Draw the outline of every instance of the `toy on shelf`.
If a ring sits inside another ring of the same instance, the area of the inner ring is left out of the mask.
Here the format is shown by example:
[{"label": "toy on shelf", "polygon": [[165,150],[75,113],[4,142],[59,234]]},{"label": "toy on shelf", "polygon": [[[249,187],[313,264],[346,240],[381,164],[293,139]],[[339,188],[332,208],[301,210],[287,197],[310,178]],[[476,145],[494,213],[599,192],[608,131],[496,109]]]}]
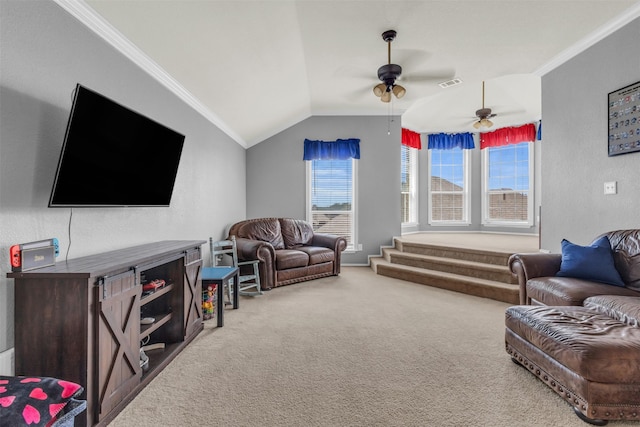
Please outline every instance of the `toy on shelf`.
[{"label": "toy on shelf", "polygon": [[206,320],[213,318],[215,313],[215,309],[216,291],[217,285],[213,284],[208,285],[206,289],[203,289],[202,304],[203,319]]}]

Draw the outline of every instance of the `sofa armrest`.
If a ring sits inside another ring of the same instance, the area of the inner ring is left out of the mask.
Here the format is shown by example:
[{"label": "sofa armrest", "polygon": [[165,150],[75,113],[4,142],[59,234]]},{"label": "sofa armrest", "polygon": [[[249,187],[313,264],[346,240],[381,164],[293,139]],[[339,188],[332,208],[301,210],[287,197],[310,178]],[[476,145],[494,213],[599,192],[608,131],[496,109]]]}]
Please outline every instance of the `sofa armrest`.
[{"label": "sofa armrest", "polygon": [[313,246],[325,247],[333,250],[335,254],[334,256],[335,260],[334,265],[334,275],[338,275],[340,273],[341,259],[341,253],[346,249],[347,243],[345,238],[340,236],[324,233],[314,233],[314,235],[310,245]]},{"label": "sofa armrest", "polygon": [[346,239],[342,237],[336,235],[324,233],[315,233],[309,246],[317,246],[324,247],[337,251],[335,252],[342,251],[346,248]]},{"label": "sofa armrest", "polygon": [[261,285],[261,289],[268,290],[274,287],[276,282],[275,251],[274,247],[269,242],[238,237],[236,235],[236,244],[238,259],[241,261],[247,261],[256,260],[260,261],[259,266],[259,270]]},{"label": "sofa armrest", "polygon": [[555,276],[560,269],[562,254],[534,253],[518,253],[510,256],[508,263],[511,272],[517,276],[519,288],[520,305],[530,304],[530,298],[527,297],[526,288],[527,281],[532,278],[539,277]]}]

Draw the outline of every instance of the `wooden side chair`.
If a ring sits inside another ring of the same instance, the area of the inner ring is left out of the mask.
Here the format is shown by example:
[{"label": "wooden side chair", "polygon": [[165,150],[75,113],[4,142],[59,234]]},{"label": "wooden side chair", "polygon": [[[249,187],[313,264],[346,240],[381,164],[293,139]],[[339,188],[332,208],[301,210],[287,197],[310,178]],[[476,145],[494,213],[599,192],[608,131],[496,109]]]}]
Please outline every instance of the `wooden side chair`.
[{"label": "wooden side chair", "polygon": [[[223,265],[222,262],[229,262],[229,260],[225,260],[225,255],[231,258],[231,265],[240,269],[238,284],[239,295],[251,296],[262,295],[258,265],[260,261],[254,260],[239,262],[237,254],[236,239],[233,235],[229,240],[214,241],[213,238],[209,238],[211,261],[211,265],[214,267]],[[237,286],[232,280],[225,289],[229,303],[231,303],[231,290],[230,286]],[[242,266],[251,266],[251,268],[245,267]],[[230,264],[223,264],[228,266]]]}]

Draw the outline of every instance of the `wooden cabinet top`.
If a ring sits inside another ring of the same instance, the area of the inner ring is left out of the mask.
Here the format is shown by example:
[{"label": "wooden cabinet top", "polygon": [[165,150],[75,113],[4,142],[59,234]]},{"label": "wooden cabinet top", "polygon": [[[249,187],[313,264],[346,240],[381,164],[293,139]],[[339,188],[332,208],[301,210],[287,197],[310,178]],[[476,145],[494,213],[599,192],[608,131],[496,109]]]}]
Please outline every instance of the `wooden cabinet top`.
[{"label": "wooden cabinet top", "polygon": [[57,277],[62,278],[87,278],[101,276],[127,270],[141,265],[153,263],[173,254],[177,254],[199,247],[207,241],[193,240],[167,240],[130,247],[68,260],[57,261],[55,265],[24,272],[7,272],[7,278],[28,278],[32,279]]}]

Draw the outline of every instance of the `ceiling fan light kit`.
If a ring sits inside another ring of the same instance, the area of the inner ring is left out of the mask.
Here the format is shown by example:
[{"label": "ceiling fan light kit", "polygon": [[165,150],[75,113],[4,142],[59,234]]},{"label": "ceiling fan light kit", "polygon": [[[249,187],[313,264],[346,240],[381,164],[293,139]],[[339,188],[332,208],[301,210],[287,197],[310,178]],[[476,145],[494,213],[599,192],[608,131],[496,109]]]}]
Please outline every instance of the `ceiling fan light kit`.
[{"label": "ceiling fan light kit", "polygon": [[473,124],[474,128],[478,129],[482,127],[491,128],[489,127],[493,126],[493,122],[488,119],[484,118],[479,120]]},{"label": "ceiling fan light kit", "polygon": [[381,83],[380,83],[373,88],[373,91],[376,96],[381,97],[386,90],[387,88],[385,84]]},{"label": "ceiling fan light kit", "polygon": [[493,126],[493,122],[488,119],[494,117],[497,115],[493,114],[491,108],[485,108],[484,104],[485,100],[485,84],[483,80],[482,87],[482,109],[476,110],[475,114],[478,119],[472,126],[477,129],[484,127],[489,128]]},{"label": "ceiling fan light kit", "polygon": [[406,92],[405,88],[399,85],[394,85],[392,91],[395,96],[399,99],[403,97],[406,93]]},{"label": "ceiling fan light kit", "polygon": [[391,63],[391,43],[395,38],[397,34],[395,30],[387,30],[382,35],[383,40],[388,43],[388,63],[382,66],[378,70],[378,78],[384,83],[377,84],[373,89],[374,94],[378,97],[380,97],[382,102],[391,102],[391,93],[393,93],[398,99],[403,97],[406,93],[405,87],[395,84],[396,79],[398,79],[402,72],[402,67],[399,65]]}]

